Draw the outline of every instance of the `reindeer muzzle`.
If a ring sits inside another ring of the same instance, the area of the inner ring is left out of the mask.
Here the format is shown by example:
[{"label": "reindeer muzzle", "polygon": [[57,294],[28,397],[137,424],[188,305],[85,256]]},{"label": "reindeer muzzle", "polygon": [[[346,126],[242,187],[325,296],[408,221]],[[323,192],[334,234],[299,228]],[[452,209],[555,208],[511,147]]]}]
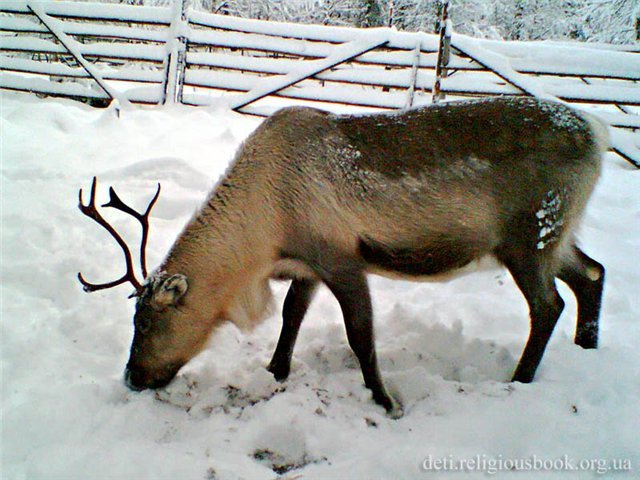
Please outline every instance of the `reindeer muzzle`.
[{"label": "reindeer muzzle", "polygon": [[124,382],[129,389],[136,391],[142,391],[146,389],[158,389],[166,386],[171,382],[178,372],[182,365],[170,365],[164,368],[160,371],[146,372],[144,370],[128,365],[126,366],[124,374]]}]

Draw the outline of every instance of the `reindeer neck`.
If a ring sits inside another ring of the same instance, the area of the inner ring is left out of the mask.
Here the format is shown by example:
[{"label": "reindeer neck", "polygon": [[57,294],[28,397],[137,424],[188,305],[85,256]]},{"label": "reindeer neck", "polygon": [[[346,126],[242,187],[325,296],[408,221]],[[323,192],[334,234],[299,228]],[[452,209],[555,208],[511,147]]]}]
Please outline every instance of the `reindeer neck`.
[{"label": "reindeer neck", "polygon": [[160,268],[169,273],[182,273],[195,282],[204,284],[207,288],[214,288],[218,291],[227,290],[237,283],[243,283],[245,277],[252,277],[262,269],[267,269],[273,247],[267,239],[274,237],[267,232],[269,224],[268,213],[269,209],[264,198],[259,198],[259,174],[255,172],[243,172],[234,167],[217,186],[199,211],[188,224]]}]

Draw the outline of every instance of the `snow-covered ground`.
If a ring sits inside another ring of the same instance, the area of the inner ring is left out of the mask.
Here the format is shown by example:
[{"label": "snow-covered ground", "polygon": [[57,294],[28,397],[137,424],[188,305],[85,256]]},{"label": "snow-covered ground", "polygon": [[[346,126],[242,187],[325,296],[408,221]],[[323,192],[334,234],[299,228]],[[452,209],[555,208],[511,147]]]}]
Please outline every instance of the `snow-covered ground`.
[{"label": "snow-covered ground", "polygon": [[[405,417],[392,421],[371,401],[346,340],[338,305],[325,289],[316,297],[300,334],[289,381],[279,384],[265,369],[280,331],[279,309],[251,334],[227,325],[212,339],[207,349],[183,369],[175,381],[163,391],[135,393],[123,386],[122,375],[132,335],[130,286],[90,294],[83,293],[75,276],[80,270],[90,282],[117,279],[124,269],[121,251],[108,235],[76,209],[79,187],[89,188],[93,174],[100,179],[99,201],[106,200],[107,185],[114,185],[122,198],[142,210],[160,181],[164,189],[153,215],[148,260],[153,268],[228,164],[237,146],[261,120],[225,111],[181,107],[122,110],[94,110],[74,102],[1,92],[2,186],[2,479],[272,479],[281,474],[290,479],[396,479],[484,477],[485,473],[435,473],[442,462],[479,461],[479,470],[504,469],[495,478],[540,478],[540,472],[514,473],[508,470],[515,460],[546,469],[556,462],[552,478],[596,478],[611,467],[635,470],[616,473],[615,478],[632,477],[640,472],[640,294],[640,173],[612,154],[607,155],[603,176],[588,208],[580,236],[583,248],[608,268],[599,351],[584,351],[572,343],[576,302],[563,285],[560,291],[567,304],[534,383],[528,385],[507,383],[528,333],[527,306],[506,271],[483,271],[446,283],[414,283],[371,277],[377,332],[377,345],[384,379],[405,405]],[[135,245],[139,226],[123,214],[104,211]],[[280,305],[287,284],[273,284]],[[571,468],[590,467],[585,471],[567,471]]]}]

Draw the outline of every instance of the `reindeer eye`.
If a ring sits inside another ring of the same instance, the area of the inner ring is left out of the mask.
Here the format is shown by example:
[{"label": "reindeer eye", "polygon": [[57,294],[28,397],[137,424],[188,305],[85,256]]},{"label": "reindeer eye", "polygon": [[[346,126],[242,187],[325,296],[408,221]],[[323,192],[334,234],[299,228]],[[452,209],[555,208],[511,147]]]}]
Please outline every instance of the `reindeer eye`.
[{"label": "reindeer eye", "polygon": [[141,314],[136,314],[134,318],[134,325],[137,330],[141,333],[146,333],[149,329],[151,325],[151,317],[147,315]]}]

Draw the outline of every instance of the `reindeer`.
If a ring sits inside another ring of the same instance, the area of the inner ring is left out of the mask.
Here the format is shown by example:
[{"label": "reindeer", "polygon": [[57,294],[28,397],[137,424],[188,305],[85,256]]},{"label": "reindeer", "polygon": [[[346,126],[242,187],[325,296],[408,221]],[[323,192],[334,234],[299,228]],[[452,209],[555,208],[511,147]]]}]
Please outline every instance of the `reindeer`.
[{"label": "reindeer", "polygon": [[[530,307],[530,333],[512,381],[531,382],[564,304],[555,287],[555,277],[566,283],[577,297],[578,311],[575,343],[585,348],[597,348],[599,316],[605,269],[576,246],[575,230],[601,170],[601,157],[607,142],[606,129],[596,120],[559,103],[526,98],[499,98],[476,101],[453,102],[397,112],[362,115],[337,115],[311,108],[283,108],[262,123],[242,145],[229,169],[177,239],[161,265],[148,277],[143,263],[143,283],[136,280],[127,245],[100,216],[95,206],[95,177],[88,207],[83,204],[80,190],[80,209],[110,231],[126,253],[127,273],[118,281],[95,286],[78,275],[87,292],[130,281],[136,290],[135,332],[125,373],[126,384],[134,390],[164,387],[205,345],[208,338],[225,320],[244,328],[254,326],[263,318],[271,299],[269,279],[292,280],[284,302],[282,331],[268,369],[280,382],[288,378],[296,336],[318,284],[323,282],[337,299],[343,314],[348,341],[359,361],[364,379],[375,401],[393,417],[402,416],[401,406],[386,390],[379,371],[374,344],[371,299],[366,277],[369,273],[413,278],[434,277],[457,271],[483,257],[491,256],[508,269]],[[143,225],[142,259],[148,230],[148,217],[160,189],[143,215],[125,205],[112,190],[109,205],[135,216]]]}]

